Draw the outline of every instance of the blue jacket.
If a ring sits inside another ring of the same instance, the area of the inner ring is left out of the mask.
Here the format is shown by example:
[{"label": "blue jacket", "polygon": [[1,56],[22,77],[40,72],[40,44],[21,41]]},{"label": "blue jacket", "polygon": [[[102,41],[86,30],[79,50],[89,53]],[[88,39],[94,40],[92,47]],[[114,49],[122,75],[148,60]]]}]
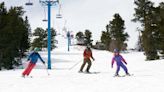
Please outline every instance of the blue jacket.
[{"label": "blue jacket", "polygon": [[36,64],[38,60],[38,58],[44,63],[45,63],[39,54],[40,53],[34,52],[30,54],[28,58],[28,61],[29,59],[31,63]]}]

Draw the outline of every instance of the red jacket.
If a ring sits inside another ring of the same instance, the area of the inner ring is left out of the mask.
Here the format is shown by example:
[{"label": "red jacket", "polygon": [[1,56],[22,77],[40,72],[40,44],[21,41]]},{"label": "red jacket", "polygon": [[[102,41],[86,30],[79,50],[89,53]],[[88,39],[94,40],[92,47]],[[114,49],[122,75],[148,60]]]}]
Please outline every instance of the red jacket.
[{"label": "red jacket", "polygon": [[91,50],[89,50],[85,49],[83,54],[84,58],[84,59],[88,59],[93,58],[92,55],[92,54]]}]

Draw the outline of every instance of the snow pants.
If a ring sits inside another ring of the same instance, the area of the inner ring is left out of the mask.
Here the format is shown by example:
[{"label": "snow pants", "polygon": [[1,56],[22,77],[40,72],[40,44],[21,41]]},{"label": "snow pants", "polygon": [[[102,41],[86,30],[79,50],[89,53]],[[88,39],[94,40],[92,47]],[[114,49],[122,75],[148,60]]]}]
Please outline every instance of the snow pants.
[{"label": "snow pants", "polygon": [[84,61],[80,69],[80,71],[83,71],[83,69],[86,63],[88,64],[86,71],[87,72],[89,72],[90,68],[92,64],[91,60],[89,59],[84,59]]},{"label": "snow pants", "polygon": [[30,62],[27,67],[22,74],[22,75],[26,76],[24,75],[27,75],[27,77],[35,66],[36,64]]},{"label": "snow pants", "polygon": [[120,69],[121,66],[127,75],[128,73],[129,75],[127,67],[121,62],[117,62],[117,68],[116,73],[118,76]]}]

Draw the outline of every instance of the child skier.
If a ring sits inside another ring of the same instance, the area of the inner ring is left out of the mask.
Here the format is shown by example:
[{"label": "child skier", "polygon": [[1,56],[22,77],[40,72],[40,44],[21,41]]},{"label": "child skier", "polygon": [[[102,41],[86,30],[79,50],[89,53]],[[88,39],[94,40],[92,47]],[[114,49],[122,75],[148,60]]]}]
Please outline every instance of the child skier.
[{"label": "child skier", "polygon": [[84,57],[83,64],[82,64],[79,72],[83,72],[83,69],[86,63],[88,63],[88,64],[87,68],[85,72],[88,73],[90,73],[90,71],[89,71],[92,64],[91,60],[90,59],[91,57],[94,61],[95,60],[92,55],[92,52],[89,45],[86,46],[88,47],[84,50],[83,57]]},{"label": "child skier", "polygon": [[[126,74],[126,75],[130,76],[130,74],[128,73],[128,70],[127,67],[123,63],[124,62],[126,64],[128,63],[125,61],[125,59],[119,54],[119,51],[117,49],[114,49],[114,57],[112,58],[112,63],[111,63],[111,66],[113,68],[113,65],[115,61],[117,65],[117,69],[115,74],[115,76],[119,76],[120,67],[122,67]],[[122,61],[124,61],[122,62]]]},{"label": "child skier", "polygon": [[35,51],[31,53],[28,58],[28,61],[30,61],[27,67],[22,74],[22,77],[25,77],[26,74],[28,76],[32,70],[35,66],[38,60],[38,58],[43,62],[41,63],[45,64],[45,60],[44,62],[43,60],[39,54],[39,52],[38,54],[39,48],[35,48],[34,50]]}]

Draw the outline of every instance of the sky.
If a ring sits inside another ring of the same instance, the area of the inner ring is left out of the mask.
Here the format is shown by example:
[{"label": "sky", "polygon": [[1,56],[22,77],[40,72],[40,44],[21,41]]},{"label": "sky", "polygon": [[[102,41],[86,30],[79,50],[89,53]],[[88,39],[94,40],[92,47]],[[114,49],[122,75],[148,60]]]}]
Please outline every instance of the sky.
[{"label": "sky", "polygon": [[[134,0],[60,0],[61,4],[61,13],[63,17],[62,19],[56,19],[56,13],[57,15],[59,11],[59,5],[56,5],[52,6],[51,11],[51,27],[53,27],[58,30],[56,31],[59,33],[63,34],[65,33],[61,30],[65,27],[74,34],[75,34],[80,31],[84,32],[87,28],[88,29],[92,32],[92,39],[95,41],[93,42],[100,41],[101,33],[101,32],[105,30],[105,26],[112,20],[115,13],[119,13],[123,20],[125,20],[125,32],[127,32],[128,33],[130,37],[128,39],[128,47],[130,48],[134,48],[137,42],[138,36],[138,32],[136,31],[137,27],[141,27],[139,23],[135,23],[131,21],[134,17],[133,17],[135,5],[134,4]],[[46,6],[42,6],[39,2],[39,0],[30,0],[32,3],[33,1],[33,6],[25,6],[25,3],[29,1],[29,0],[1,0],[0,2],[4,1],[6,5],[8,8],[12,6],[23,6],[26,12],[23,16],[28,16],[30,25],[31,25],[32,30],[33,30],[38,27],[47,28],[47,22],[43,22],[42,20],[46,18],[47,18],[47,8]],[[162,0],[150,0],[153,1],[157,6],[159,2],[162,2]]]}]

